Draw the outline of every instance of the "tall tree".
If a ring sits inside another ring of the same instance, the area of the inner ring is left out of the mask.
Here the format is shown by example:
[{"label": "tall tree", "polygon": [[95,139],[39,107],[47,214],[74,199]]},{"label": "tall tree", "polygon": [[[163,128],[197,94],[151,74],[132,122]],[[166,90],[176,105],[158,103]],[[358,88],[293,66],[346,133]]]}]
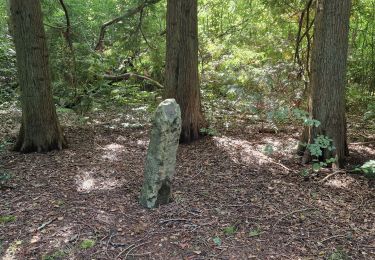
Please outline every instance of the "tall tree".
[{"label": "tall tree", "polygon": [[200,134],[199,131],[204,123],[204,120],[201,108],[201,103],[198,72],[198,35],[197,0],[168,0],[167,7],[167,44],[166,67],[166,90],[165,94],[166,98],[175,98],[181,109],[182,119],[182,128],[180,142],[189,142],[198,139]]},{"label": "tall tree", "polygon": [[16,51],[18,75],[18,79],[21,91],[22,117],[21,127],[16,145],[15,150],[23,152],[44,152],[55,149],[62,149],[66,144],[58,119],[52,96],[51,81],[48,57],[48,53],[41,8],[40,0],[25,1],[23,0],[10,0],[10,5],[14,39]]},{"label": "tall tree", "polygon": [[323,151],[322,159],[326,159],[334,157],[337,159],[336,165],[341,168],[345,161],[345,157],[348,153],[346,129],[345,104],[345,92],[346,74],[348,43],[349,23],[351,4],[351,0],[317,0],[317,9],[315,21],[314,38],[312,50],[311,65],[310,113],[312,118],[321,122],[320,127],[311,127],[306,135],[308,143],[314,143],[314,139],[319,135],[325,135],[332,139],[335,148],[332,152],[327,149]]}]

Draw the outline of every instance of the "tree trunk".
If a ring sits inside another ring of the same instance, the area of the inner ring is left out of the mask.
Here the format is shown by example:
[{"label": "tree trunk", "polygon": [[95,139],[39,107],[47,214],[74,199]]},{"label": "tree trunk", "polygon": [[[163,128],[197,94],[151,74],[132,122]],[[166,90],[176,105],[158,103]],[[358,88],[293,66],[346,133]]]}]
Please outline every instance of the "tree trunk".
[{"label": "tree trunk", "polygon": [[167,44],[166,67],[166,87],[165,98],[175,98],[181,109],[182,119],[182,128],[180,142],[190,142],[199,138],[200,134],[200,128],[204,125],[204,120],[201,108],[201,103],[198,72],[198,29],[197,6],[197,0],[168,0],[167,11]]},{"label": "tree trunk", "polygon": [[320,127],[313,127],[309,129],[307,134],[309,143],[314,143],[314,139],[319,135],[325,135],[332,139],[335,148],[332,152],[327,149],[323,151],[322,159],[336,158],[336,166],[341,167],[344,165],[345,157],[348,153],[346,129],[345,104],[345,95],[346,73],[348,43],[349,23],[351,4],[351,0],[319,0],[317,3],[317,10],[315,24],[314,38],[311,61],[311,82],[310,105],[310,114],[312,118],[321,121]]},{"label": "tree trunk", "polygon": [[43,24],[41,6],[39,0],[28,1],[20,0],[11,0],[10,5],[14,40],[16,49],[18,76],[21,92],[22,116],[21,127],[16,145],[15,150],[23,152],[44,152],[55,149],[62,149],[66,144],[57,116],[52,96],[50,72],[48,61],[48,53],[45,34]]}]

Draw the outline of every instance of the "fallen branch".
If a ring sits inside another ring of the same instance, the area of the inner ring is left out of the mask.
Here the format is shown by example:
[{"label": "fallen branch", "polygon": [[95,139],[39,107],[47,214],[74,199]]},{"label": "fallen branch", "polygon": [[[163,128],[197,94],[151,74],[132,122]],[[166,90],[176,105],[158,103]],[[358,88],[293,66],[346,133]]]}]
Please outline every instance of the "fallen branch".
[{"label": "fallen branch", "polygon": [[363,142],[351,143],[348,145],[362,145],[371,144],[375,144],[375,141],[369,141],[367,142]]},{"label": "fallen branch", "polygon": [[96,51],[100,51],[104,49],[104,39],[107,27],[120,22],[129,17],[131,17],[140,12],[145,8],[152,5],[157,3],[161,1],[159,0],[146,0],[142,2],[142,3],[135,7],[127,10],[124,14],[111,20],[107,22],[102,25],[100,31],[98,41],[95,48]]},{"label": "fallen branch", "polygon": [[132,244],[126,248],[119,253],[116,257],[115,259],[119,259],[121,255],[127,251],[128,250],[135,246],[136,245]]},{"label": "fallen branch", "polygon": [[150,242],[151,241],[147,242],[131,247],[125,256],[124,260],[125,259],[126,260],[132,250],[133,251],[135,249],[140,247],[146,244],[152,243]]},{"label": "fallen branch", "polygon": [[44,223],[37,228],[36,231],[40,231],[42,230],[47,226],[56,220],[57,220],[57,217],[54,218]]},{"label": "fallen branch", "polygon": [[100,76],[102,78],[106,80],[115,81],[127,80],[133,77],[145,80],[147,80],[155,84],[158,88],[163,89],[164,89],[164,86],[155,80],[150,78],[146,76],[133,73],[124,73],[126,74],[116,75],[107,75],[107,74]]},{"label": "fallen branch", "polygon": [[164,220],[160,220],[160,222],[158,223],[163,224],[171,222],[192,222],[192,220],[188,219],[168,219]]},{"label": "fallen branch", "polygon": [[334,172],[330,174],[329,174],[321,180],[320,179],[319,183],[323,183],[333,176],[340,173],[346,173],[346,171],[340,170]]},{"label": "fallen branch", "polygon": [[325,242],[335,238],[343,238],[347,236],[343,235],[334,235],[336,236],[332,236],[325,239],[319,242],[321,244],[323,244]]}]

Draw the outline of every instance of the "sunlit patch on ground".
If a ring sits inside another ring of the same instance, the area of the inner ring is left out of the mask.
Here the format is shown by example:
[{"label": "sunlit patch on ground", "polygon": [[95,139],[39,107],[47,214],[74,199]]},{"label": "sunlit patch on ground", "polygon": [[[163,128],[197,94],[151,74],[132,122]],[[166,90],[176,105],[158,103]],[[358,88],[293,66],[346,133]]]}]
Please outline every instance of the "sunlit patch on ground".
[{"label": "sunlit patch on ground", "polygon": [[11,242],[9,246],[5,252],[3,257],[2,260],[17,260],[16,254],[20,251],[22,246],[23,242],[22,240],[18,240]]},{"label": "sunlit patch on ground", "polygon": [[102,156],[103,159],[106,159],[112,161],[118,161],[120,160],[119,155],[125,151],[124,146],[119,144],[113,143],[108,145],[107,145],[102,148],[105,151],[103,155]]},{"label": "sunlit patch on ground", "polygon": [[225,150],[229,154],[231,159],[236,163],[242,163],[246,164],[259,165],[261,166],[270,162],[270,158],[262,153],[256,150],[255,145],[249,142],[244,140],[227,137],[214,137],[215,144],[221,149]]},{"label": "sunlit patch on ground", "polygon": [[137,140],[136,144],[139,146],[144,147],[142,148],[147,148],[149,144],[149,140]]},{"label": "sunlit patch on ground", "polygon": [[255,146],[256,150],[261,151],[269,152],[271,154],[275,152],[280,153],[286,156],[289,155],[293,155],[296,150],[299,141],[293,138],[288,138],[282,139],[275,137],[265,137],[261,139],[262,143],[260,144],[255,144]]},{"label": "sunlit patch on ground", "polygon": [[350,148],[355,150],[356,152],[361,153],[365,153],[374,157],[375,160],[375,148],[365,146],[361,145],[351,145]]},{"label": "sunlit patch on ground", "polygon": [[95,190],[111,190],[116,188],[120,186],[121,185],[116,179],[112,178],[103,178],[101,177],[95,178],[93,172],[84,172],[84,173],[76,178],[77,190],[79,192],[84,192],[88,193]]},{"label": "sunlit patch on ground", "polygon": [[110,224],[114,222],[114,217],[105,212],[101,210],[99,210],[96,216],[97,220],[101,222],[103,222],[107,224]]},{"label": "sunlit patch on ground", "polygon": [[355,180],[353,177],[347,176],[349,177],[333,178],[325,183],[327,184],[325,185],[335,188],[347,189],[351,188],[351,186],[355,184]]}]

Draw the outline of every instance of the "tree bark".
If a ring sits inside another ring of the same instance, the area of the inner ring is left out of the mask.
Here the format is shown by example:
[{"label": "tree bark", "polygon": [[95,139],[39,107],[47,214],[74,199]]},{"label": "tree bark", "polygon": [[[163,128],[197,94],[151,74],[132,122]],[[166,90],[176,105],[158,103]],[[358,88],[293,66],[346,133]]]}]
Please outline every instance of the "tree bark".
[{"label": "tree bark", "polygon": [[197,0],[168,0],[167,7],[167,42],[166,67],[165,98],[175,98],[181,109],[182,119],[182,128],[180,142],[190,142],[199,138],[200,134],[200,128],[202,128],[204,123],[204,119],[201,108],[201,101],[199,85],[198,66],[198,20],[197,15],[198,11],[197,4]]},{"label": "tree bark", "polygon": [[314,139],[319,135],[324,135],[333,139],[334,151],[324,150],[322,159],[328,159],[334,157],[338,161],[334,164],[339,167],[343,167],[345,161],[345,157],[348,153],[346,128],[345,105],[345,95],[346,73],[348,43],[349,23],[351,4],[351,0],[319,0],[317,3],[317,11],[315,21],[315,27],[311,61],[311,82],[310,105],[310,114],[312,118],[321,121],[320,127],[311,127],[307,134],[309,143],[314,143]]},{"label": "tree bark", "polygon": [[22,152],[44,152],[56,149],[60,150],[66,146],[66,140],[65,140],[60,126],[53,101],[52,95],[50,71],[49,67],[47,46],[42,16],[41,6],[39,0],[28,1],[20,0],[11,0],[10,5],[14,40],[16,49],[18,76],[21,92],[22,116],[21,127],[16,145],[15,150]]}]

